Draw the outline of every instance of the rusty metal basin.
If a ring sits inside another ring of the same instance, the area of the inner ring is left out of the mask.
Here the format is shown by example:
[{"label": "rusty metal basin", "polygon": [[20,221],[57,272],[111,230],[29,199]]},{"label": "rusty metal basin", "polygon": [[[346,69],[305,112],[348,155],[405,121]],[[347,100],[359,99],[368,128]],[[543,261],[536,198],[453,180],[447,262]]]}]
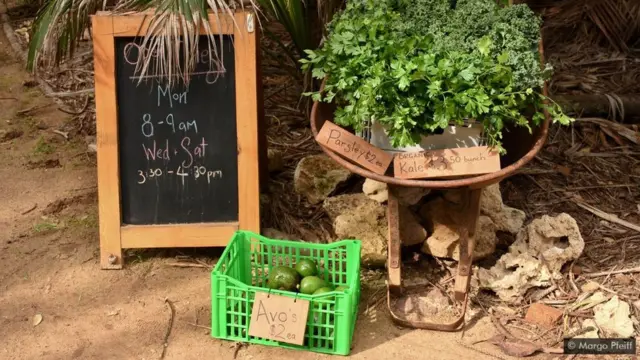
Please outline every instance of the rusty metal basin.
[{"label": "rusty metal basin", "polygon": [[[401,179],[391,176],[393,166],[390,166],[385,175],[376,174],[342,157],[332,150],[321,144],[318,144],[327,155],[352,172],[364,177],[392,185],[404,187],[419,187],[433,189],[443,189],[466,188],[478,189],[498,182],[511,175],[534,158],[543,146],[546,140],[550,123],[550,115],[545,111],[545,121],[529,133],[526,129],[513,126],[504,126],[502,143],[507,152],[504,156],[500,156],[501,170],[496,172],[457,179],[435,180]],[[311,128],[315,138],[325,121],[333,121],[333,116],[336,106],[329,103],[314,102],[311,114]],[[539,45],[541,65],[545,60],[542,40]],[[543,95],[548,96],[548,88],[546,82],[542,88]],[[324,88],[324,81],[321,87]]]}]

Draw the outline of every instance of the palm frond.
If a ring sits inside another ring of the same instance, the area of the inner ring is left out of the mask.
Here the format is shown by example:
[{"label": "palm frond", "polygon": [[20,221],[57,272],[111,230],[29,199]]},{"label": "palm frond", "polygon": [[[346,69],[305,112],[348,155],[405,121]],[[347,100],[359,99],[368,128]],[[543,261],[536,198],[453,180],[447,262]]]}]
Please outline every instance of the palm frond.
[{"label": "palm frond", "polygon": [[34,21],[27,59],[27,68],[32,71],[39,60],[44,59],[46,64],[52,62],[58,63],[62,59],[68,56],[72,56],[80,38],[89,25],[89,16],[104,8],[103,0],[47,0]]},{"label": "palm frond", "polygon": [[614,0],[601,0],[597,1],[589,1],[587,15],[594,24],[598,27],[601,32],[608,40],[611,45],[619,51],[627,52],[628,48],[626,42],[629,37],[629,30],[636,30],[629,26],[629,14],[626,9],[623,2]]},{"label": "palm frond", "polygon": [[321,21],[323,28],[332,20],[333,16],[341,7],[344,3],[344,0],[317,0],[317,6],[318,16]]},{"label": "palm frond", "polygon": [[[223,64],[218,46],[224,41],[219,29],[211,29],[208,18],[210,12],[220,20],[222,15],[228,14],[233,15],[233,10],[238,7],[251,6],[259,15],[263,9],[283,25],[291,37],[299,56],[304,56],[304,50],[314,48],[318,42],[313,40],[311,28],[313,24],[308,5],[304,0],[46,0],[45,5],[38,14],[33,26],[27,68],[33,71],[39,64],[46,65],[59,62],[68,56],[72,56],[78,41],[90,24],[89,16],[100,10],[106,10],[106,1],[115,2],[114,12],[150,11],[150,25],[141,47],[146,50],[140,53],[136,70],[141,79],[148,76],[165,78],[170,85],[177,80],[187,83],[196,64],[199,42],[199,31],[203,27],[208,38],[209,65]],[[344,0],[316,0],[320,22],[323,27],[342,4]],[[220,36],[220,41],[215,41],[216,34]]]},{"label": "palm frond", "polygon": [[[209,63],[210,67],[222,66],[223,60],[215,39],[216,34],[220,39],[219,44],[223,44],[224,38],[219,29],[212,29],[208,20],[209,10],[216,17],[219,24],[224,23],[220,15],[229,14],[237,27],[233,15],[233,8],[227,1],[219,0],[129,0],[122,3],[117,7],[116,11],[129,11],[133,10],[142,11],[156,9],[150,18],[149,28],[140,48],[146,49],[140,55],[135,72],[141,75],[140,79],[150,75],[163,79],[167,84],[172,85],[177,81],[186,84],[190,83],[190,74],[195,68],[199,51],[199,43],[200,29],[204,27],[207,40]],[[249,4],[255,6],[252,0],[248,0]],[[244,8],[244,2],[240,2],[240,7]]]},{"label": "palm frond", "polygon": [[307,12],[305,5],[302,0],[257,0],[262,8],[284,26],[287,31],[290,35],[300,56],[304,50],[309,49],[313,47]]},{"label": "palm frond", "polygon": [[[582,43],[597,46],[607,46],[616,51],[626,53],[640,41],[640,1],[635,0],[528,0],[527,3],[531,8],[542,12],[545,17],[544,28],[552,40],[545,40],[545,45],[550,45],[554,42],[565,38],[572,43]],[[581,40],[576,40],[577,36]]]},{"label": "palm frond", "polygon": [[[148,75],[163,78],[171,85],[177,80],[188,83],[190,79],[189,75],[195,67],[199,43],[200,28],[204,28],[208,39],[209,65],[223,64],[215,38],[218,34],[222,43],[221,29],[212,29],[208,21],[209,11],[220,20],[223,13],[233,15],[233,9],[238,6],[233,0],[123,0],[113,9],[115,13],[156,9],[150,15],[150,24],[148,33],[144,37],[142,48],[146,50],[140,53],[136,71],[142,78]],[[33,34],[30,41],[27,68],[33,71],[41,62],[45,65],[56,64],[66,57],[72,55],[79,39],[90,24],[89,16],[100,10],[104,10],[106,0],[48,0],[37,16],[32,29]],[[253,0],[243,0],[238,4],[243,9],[246,3],[259,11]]]}]

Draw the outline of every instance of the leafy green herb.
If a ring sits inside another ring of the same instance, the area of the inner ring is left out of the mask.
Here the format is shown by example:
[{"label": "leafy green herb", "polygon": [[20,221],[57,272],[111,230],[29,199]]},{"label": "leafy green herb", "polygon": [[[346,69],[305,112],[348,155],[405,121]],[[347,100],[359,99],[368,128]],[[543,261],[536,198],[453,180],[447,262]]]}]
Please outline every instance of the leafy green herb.
[{"label": "leafy green herb", "polygon": [[504,153],[501,143],[502,131],[507,123],[530,128],[544,121],[543,111],[547,110],[555,121],[568,125],[572,119],[563,114],[559,106],[543,96],[538,91],[549,71],[541,69],[537,49],[540,22],[524,4],[501,9],[491,0],[458,0],[456,9],[452,9],[448,0],[350,0],[344,10],[329,25],[329,35],[320,49],[307,52],[308,57],[302,60],[303,69],[312,68],[315,79],[326,79],[324,90],[305,94],[317,101],[336,102],[335,123],[360,130],[372,121],[381,123],[386,129],[393,146],[404,146],[416,144],[422,135],[431,134],[452,124],[462,124],[466,118],[481,121],[489,144]]}]

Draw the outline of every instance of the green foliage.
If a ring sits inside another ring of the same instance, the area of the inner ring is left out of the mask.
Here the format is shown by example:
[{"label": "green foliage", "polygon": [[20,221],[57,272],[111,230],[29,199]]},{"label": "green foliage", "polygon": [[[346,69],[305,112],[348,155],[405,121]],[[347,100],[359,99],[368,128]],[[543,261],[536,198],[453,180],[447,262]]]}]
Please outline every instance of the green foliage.
[{"label": "green foliage", "polygon": [[37,154],[50,154],[54,152],[54,150],[53,146],[48,143],[47,142],[43,137],[40,137],[37,142],[34,148],[34,153]]},{"label": "green foliage", "polygon": [[[314,77],[320,79],[326,78],[324,92],[306,93],[316,101],[337,102],[335,121],[339,125],[352,127],[358,131],[371,121],[379,122],[385,127],[393,146],[405,146],[417,143],[422,135],[428,135],[453,124],[462,124],[466,118],[481,121],[489,145],[503,152],[501,145],[502,130],[507,122],[531,129],[531,124],[538,125],[544,118],[543,110],[547,110],[556,122],[567,124],[572,120],[564,115],[557,104],[551,103],[536,90],[543,84],[545,74],[540,68],[537,49],[540,22],[527,7],[516,6],[501,10],[490,0],[459,0],[456,9],[450,9],[449,0],[354,0],[349,2],[344,12],[336,16],[329,27],[330,33],[322,48],[315,51],[308,51],[308,58],[302,60],[304,69],[310,68]],[[533,114],[529,120],[524,114],[533,109]]]},{"label": "green foliage", "polygon": [[307,17],[307,10],[302,0],[257,0],[261,7],[268,12],[283,25],[291,37],[301,56],[303,51],[312,47],[312,41],[311,34]]},{"label": "green foliage", "polygon": [[[145,35],[142,46],[148,50],[141,53],[138,70],[139,75],[159,75],[167,79],[170,84],[177,74],[178,80],[188,81],[195,67],[197,55],[199,51],[197,38],[200,34],[200,29],[204,28],[209,40],[209,46],[213,50],[209,52],[210,62],[219,59],[219,52],[213,37],[220,34],[220,29],[215,29],[208,25],[208,12],[218,17],[222,14],[233,14],[233,8],[239,5],[228,0],[118,0],[110,2],[99,0],[45,0],[44,4],[34,20],[27,61],[27,69],[34,70],[41,65],[57,64],[66,58],[72,56],[84,31],[90,27],[90,16],[101,10],[107,9],[116,14],[133,11],[142,11],[154,9],[149,16],[149,33]],[[256,7],[255,0],[249,0],[248,4]],[[245,8],[244,2],[240,2],[239,7]],[[157,66],[150,65],[152,61],[157,61]]]},{"label": "green foliage", "polygon": [[[233,9],[251,6],[257,14],[267,14],[279,21],[291,36],[295,49],[300,57],[306,49],[315,48],[318,40],[312,36],[312,25],[316,15],[322,23],[328,20],[341,7],[342,0],[317,0],[313,3],[302,0],[253,0],[245,1],[223,0],[118,0],[107,2],[100,0],[44,0],[43,5],[37,15],[31,28],[31,36],[27,60],[27,68],[33,72],[40,65],[56,65],[73,55],[79,40],[90,26],[90,16],[101,10],[110,10],[116,14],[125,12],[155,9],[149,17],[151,34],[145,35],[143,47],[149,50],[142,53],[138,71],[140,75],[158,75],[165,77],[170,84],[175,75],[178,80],[187,80],[195,65],[198,51],[198,43],[195,39],[202,27],[209,36],[210,60],[218,60],[219,53],[214,41],[214,37],[218,30],[207,25],[208,13],[213,13],[215,17],[226,14],[233,14]],[[187,35],[181,46],[178,37],[181,33]],[[160,66],[152,66],[151,62],[157,56]],[[317,7],[317,13],[309,11],[311,3]],[[293,58],[294,51],[287,54]],[[257,19],[255,26],[261,26]]]},{"label": "green foliage", "polygon": [[33,227],[34,232],[39,233],[45,232],[57,229],[58,225],[56,223],[50,222],[44,222],[36,224]]},{"label": "green foliage", "polygon": [[102,8],[102,2],[97,0],[82,0],[78,1],[62,0],[46,0],[37,15],[31,29],[32,33],[27,56],[27,69],[33,70],[38,60],[43,53],[50,60],[57,62],[69,54],[73,54],[78,41],[89,24],[90,20],[89,16]]},{"label": "green foliage", "polygon": [[540,69],[540,62],[537,52],[541,20],[524,4],[502,7],[498,6],[495,1],[487,0],[458,0],[456,9],[450,9],[450,0],[416,0],[413,5],[407,5],[401,10],[408,23],[409,35],[433,35],[435,51],[460,51],[469,52],[473,51],[482,37],[489,36],[494,47],[492,51],[495,60],[504,53],[508,53],[508,64],[513,68],[514,80],[513,87],[517,89],[535,88],[542,85],[545,73]]}]

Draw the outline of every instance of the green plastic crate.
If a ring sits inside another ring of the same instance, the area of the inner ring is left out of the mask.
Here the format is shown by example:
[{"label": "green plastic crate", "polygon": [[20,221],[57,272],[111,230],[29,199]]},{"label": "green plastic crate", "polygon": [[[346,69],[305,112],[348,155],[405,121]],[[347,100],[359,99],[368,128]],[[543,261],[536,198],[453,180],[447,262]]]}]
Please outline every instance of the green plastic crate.
[{"label": "green plastic crate", "polygon": [[[361,245],[359,240],[344,240],[328,244],[313,244],[300,242],[270,239],[248,231],[237,231],[226,248],[211,274],[212,290],[212,337],[221,339],[340,355],[349,355],[357,316],[360,297],[360,257]],[[273,294],[309,300],[309,311],[304,343],[302,346],[249,336],[248,332],[252,309],[256,291],[269,291]],[[319,276],[337,286],[348,286],[346,292],[332,292],[319,295],[309,295],[268,289],[266,285],[269,269],[280,265],[293,266],[301,258],[312,258],[319,266]]]}]

